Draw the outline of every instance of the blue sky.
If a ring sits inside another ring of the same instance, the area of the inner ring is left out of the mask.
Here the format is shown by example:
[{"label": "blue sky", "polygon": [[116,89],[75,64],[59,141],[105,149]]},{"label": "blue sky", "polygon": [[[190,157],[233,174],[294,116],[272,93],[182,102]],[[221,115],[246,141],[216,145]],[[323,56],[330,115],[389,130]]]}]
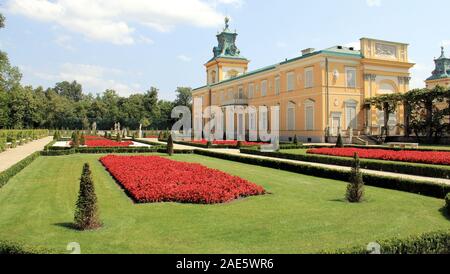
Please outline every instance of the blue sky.
[{"label": "blue sky", "polygon": [[99,93],[108,88],[116,89],[122,96],[144,91],[153,85],[160,88],[160,98],[173,99],[176,86],[202,86],[206,79],[203,64],[212,57],[212,49],[216,42],[216,34],[223,26],[224,15],[231,16],[231,28],[236,29],[239,35],[237,44],[244,56],[251,60],[250,71],[298,55],[302,49],[310,47],[320,49],[337,45],[357,45],[360,37],[368,37],[410,43],[410,60],[418,65],[413,69],[412,87],[421,87],[433,69],[433,58],[439,56],[441,45],[445,46],[450,57],[450,29],[448,25],[448,13],[450,6],[449,0],[343,0],[339,1],[325,0],[308,1],[298,0],[163,0],[1,0],[0,10],[7,18],[7,27],[0,31],[0,49],[8,52],[11,62],[22,69],[24,83],[48,87],[61,80],[76,80],[83,84],[85,92]]}]

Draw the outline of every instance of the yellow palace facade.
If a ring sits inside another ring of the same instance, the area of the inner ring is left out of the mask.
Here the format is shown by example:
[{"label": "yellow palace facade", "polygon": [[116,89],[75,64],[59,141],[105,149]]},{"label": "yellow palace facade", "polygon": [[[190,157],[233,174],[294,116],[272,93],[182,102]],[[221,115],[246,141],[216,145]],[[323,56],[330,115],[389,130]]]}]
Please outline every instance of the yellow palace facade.
[{"label": "yellow palace facade", "polygon": [[[323,142],[340,133],[346,136],[376,135],[380,133],[384,117],[383,113],[365,104],[365,99],[381,94],[402,93],[409,91],[410,69],[415,65],[408,61],[408,44],[365,38],[360,39],[361,51],[350,47],[336,46],[317,51],[311,48],[303,50],[300,56],[254,71],[248,71],[249,60],[242,56],[236,45],[237,33],[230,31],[227,19],[225,29],[217,36],[219,45],[213,48],[214,57],[206,63],[206,85],[193,90],[193,98],[202,98],[203,108],[210,106],[253,106],[280,107],[279,122],[281,140],[292,140],[295,135],[302,142]],[[395,126],[403,121],[402,108],[390,118],[389,124],[392,125],[393,134],[400,134],[400,128]],[[267,123],[269,130],[271,121],[269,116]]]}]

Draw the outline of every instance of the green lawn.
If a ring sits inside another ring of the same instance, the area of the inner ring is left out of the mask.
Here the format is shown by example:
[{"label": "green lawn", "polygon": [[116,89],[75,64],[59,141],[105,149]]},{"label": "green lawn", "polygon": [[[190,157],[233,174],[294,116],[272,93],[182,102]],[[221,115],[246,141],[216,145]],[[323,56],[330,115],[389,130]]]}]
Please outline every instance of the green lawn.
[{"label": "green lawn", "polygon": [[[80,242],[82,253],[307,253],[366,244],[371,241],[399,236],[404,237],[424,232],[450,228],[450,221],[441,214],[442,200],[407,193],[368,187],[366,191],[367,201],[361,204],[349,204],[342,200],[346,186],[343,182],[324,179],[196,155],[175,155],[173,159],[190,162],[196,162],[240,176],[264,187],[273,194],[248,198],[222,205],[196,205],[169,203],[136,205],[127,197],[98,161],[99,155],[77,155],[55,157],[40,157],[0,190],[0,239],[17,241],[66,252],[67,242]],[[74,231],[67,226],[72,222],[82,164],[90,162],[99,200],[100,215],[105,226],[98,231],[82,232]]]}]

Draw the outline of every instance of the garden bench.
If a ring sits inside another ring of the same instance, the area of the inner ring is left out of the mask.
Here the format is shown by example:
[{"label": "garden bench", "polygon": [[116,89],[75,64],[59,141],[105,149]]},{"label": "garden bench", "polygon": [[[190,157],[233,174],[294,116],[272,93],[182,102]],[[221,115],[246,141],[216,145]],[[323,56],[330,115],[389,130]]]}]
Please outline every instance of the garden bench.
[{"label": "garden bench", "polygon": [[409,147],[410,148],[415,148],[415,149],[419,148],[419,144],[417,143],[407,143],[395,142],[391,142],[386,144],[391,148],[397,148],[395,147],[405,148]]}]

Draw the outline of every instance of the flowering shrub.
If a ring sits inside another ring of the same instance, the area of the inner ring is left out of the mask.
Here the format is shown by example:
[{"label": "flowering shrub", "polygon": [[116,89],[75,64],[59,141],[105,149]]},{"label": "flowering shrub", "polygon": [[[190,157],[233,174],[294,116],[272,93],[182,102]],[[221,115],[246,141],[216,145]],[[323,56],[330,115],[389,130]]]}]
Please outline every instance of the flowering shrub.
[{"label": "flowering shrub", "polygon": [[404,150],[400,151],[380,149],[371,149],[349,148],[319,148],[315,149],[311,149],[306,152],[309,154],[314,154],[336,156],[348,157],[352,157],[356,152],[360,158],[377,159],[382,160],[397,161],[418,163],[433,164],[446,165],[450,164],[450,152],[424,151],[420,151]]},{"label": "flowering shrub", "polygon": [[[97,136],[85,136],[85,145],[88,147],[128,147],[134,144],[133,143],[132,141],[128,141],[120,142],[114,141],[103,137]],[[72,145],[72,142],[69,144]]]},{"label": "flowering shrub", "polygon": [[[225,140],[217,140],[210,142],[214,145],[222,145],[237,146],[238,142],[239,141],[233,140],[229,140],[231,141]],[[242,141],[242,146],[255,146],[264,145],[268,143],[258,142],[254,142]],[[193,143],[202,144],[206,145],[208,141],[206,140],[195,140],[191,142]]]},{"label": "flowering shrub", "polygon": [[136,201],[141,203],[152,202],[175,202],[186,203],[207,204],[222,203],[231,201],[238,198],[264,194],[265,190],[261,187],[236,176],[232,176],[228,174],[218,170],[208,168],[199,164],[179,162],[156,156],[120,156],[110,155],[101,158],[100,160],[113,177],[119,182]]}]

